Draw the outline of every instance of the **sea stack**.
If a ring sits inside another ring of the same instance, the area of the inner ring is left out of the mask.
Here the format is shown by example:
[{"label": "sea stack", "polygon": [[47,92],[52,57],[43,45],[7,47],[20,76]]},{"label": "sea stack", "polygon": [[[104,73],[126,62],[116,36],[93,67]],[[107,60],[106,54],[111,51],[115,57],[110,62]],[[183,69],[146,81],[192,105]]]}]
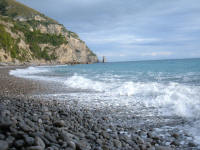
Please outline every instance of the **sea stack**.
[{"label": "sea stack", "polygon": [[105,63],[106,61],[106,57],[104,56],[103,55],[102,63]]}]

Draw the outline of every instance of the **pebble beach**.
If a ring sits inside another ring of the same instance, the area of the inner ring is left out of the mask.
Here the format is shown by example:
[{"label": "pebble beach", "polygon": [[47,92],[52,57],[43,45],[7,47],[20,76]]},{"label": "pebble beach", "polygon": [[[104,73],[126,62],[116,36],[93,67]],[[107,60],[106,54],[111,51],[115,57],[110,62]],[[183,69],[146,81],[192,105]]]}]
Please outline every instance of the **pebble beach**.
[{"label": "pebble beach", "polygon": [[[90,109],[79,106],[76,101],[59,101],[55,99],[43,100],[39,98],[33,98],[32,95],[35,94],[39,95],[43,93],[53,93],[56,85],[14,77],[9,75],[9,70],[17,68],[24,68],[22,67],[9,67],[0,67],[0,150],[78,150],[161,150],[184,149],[197,149],[197,146],[193,142],[189,140],[185,143],[180,142],[187,136],[186,134],[173,131],[169,132],[168,138],[164,138],[156,133],[152,127],[144,127],[124,126],[122,125],[113,123],[121,119],[113,115],[109,109]],[[125,118],[126,121],[131,118]]]}]

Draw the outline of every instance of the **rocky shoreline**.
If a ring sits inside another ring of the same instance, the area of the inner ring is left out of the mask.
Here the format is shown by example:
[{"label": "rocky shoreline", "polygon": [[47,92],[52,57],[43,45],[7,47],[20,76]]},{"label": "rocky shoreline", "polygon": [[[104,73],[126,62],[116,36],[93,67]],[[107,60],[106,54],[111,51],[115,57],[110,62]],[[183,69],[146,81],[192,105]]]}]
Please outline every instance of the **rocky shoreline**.
[{"label": "rocky shoreline", "polygon": [[83,150],[98,149],[96,150],[105,149],[166,149],[171,149],[166,147],[156,145],[156,141],[160,141],[155,137],[151,137],[150,133],[146,133],[149,137],[150,142],[146,142],[140,137],[139,133],[132,134],[130,137],[122,133],[120,127],[115,127],[110,124],[108,118],[101,116],[97,116],[98,113],[90,112],[86,109],[79,109],[74,106],[70,106],[66,104],[60,103],[56,101],[42,101],[22,99],[17,99],[1,98],[1,103],[0,108],[1,112],[0,129],[0,149],[3,150],[9,149],[40,150],[44,149],[51,150],[72,150],[79,149]]},{"label": "rocky shoreline", "polygon": [[0,150],[76,150],[160,150],[183,149],[195,149],[196,145],[191,142],[187,144],[187,147],[181,147],[178,141],[180,135],[176,133],[171,133],[171,138],[175,140],[170,142],[168,146],[165,145],[167,139],[162,138],[158,135],[154,134],[153,131],[149,130],[134,128],[128,128],[118,125],[114,125],[112,122],[113,118],[111,118],[106,115],[109,112],[104,112],[101,110],[93,110],[78,106],[76,101],[73,102],[69,101],[43,100],[29,97],[30,93],[37,93],[42,92],[44,93],[50,90],[46,85],[33,81],[13,77],[8,75],[8,71],[14,67],[6,68],[0,68],[1,77],[0,80],[1,85],[0,98]]}]

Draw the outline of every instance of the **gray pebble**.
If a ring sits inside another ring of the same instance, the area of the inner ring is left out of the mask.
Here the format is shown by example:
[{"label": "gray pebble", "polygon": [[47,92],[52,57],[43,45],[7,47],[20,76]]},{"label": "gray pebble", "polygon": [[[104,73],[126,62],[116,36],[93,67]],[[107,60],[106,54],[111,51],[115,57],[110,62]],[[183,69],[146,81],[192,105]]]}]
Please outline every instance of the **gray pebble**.
[{"label": "gray pebble", "polygon": [[76,148],[76,144],[72,141],[70,141],[66,144],[68,144],[68,146],[75,150]]},{"label": "gray pebble", "polygon": [[35,140],[35,144],[38,146],[42,147],[44,149],[45,148],[45,144],[41,138],[40,137],[36,137]]},{"label": "gray pebble", "polygon": [[27,150],[45,150],[40,146],[30,146],[32,147],[28,147]]},{"label": "gray pebble", "polygon": [[18,140],[16,141],[15,142],[15,146],[18,147],[22,147],[24,144],[24,140]]},{"label": "gray pebble", "polygon": [[122,145],[120,141],[115,139],[113,141],[114,146],[118,148],[121,148]]},{"label": "gray pebble", "polygon": [[5,138],[6,137],[2,134],[0,134],[0,140],[4,140]]},{"label": "gray pebble", "polygon": [[34,138],[27,136],[26,135],[24,139],[26,143],[26,144],[30,146],[34,144],[35,141]]},{"label": "gray pebble", "polygon": [[0,150],[8,150],[8,143],[5,141],[0,140]]}]

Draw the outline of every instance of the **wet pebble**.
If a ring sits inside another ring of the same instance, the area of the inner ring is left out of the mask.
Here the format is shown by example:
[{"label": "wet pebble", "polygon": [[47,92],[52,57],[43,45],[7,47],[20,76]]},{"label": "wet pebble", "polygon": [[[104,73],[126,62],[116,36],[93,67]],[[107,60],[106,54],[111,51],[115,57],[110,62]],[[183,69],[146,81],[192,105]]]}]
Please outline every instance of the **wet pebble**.
[{"label": "wet pebble", "polygon": [[8,143],[5,141],[0,140],[0,150],[8,150]]}]

